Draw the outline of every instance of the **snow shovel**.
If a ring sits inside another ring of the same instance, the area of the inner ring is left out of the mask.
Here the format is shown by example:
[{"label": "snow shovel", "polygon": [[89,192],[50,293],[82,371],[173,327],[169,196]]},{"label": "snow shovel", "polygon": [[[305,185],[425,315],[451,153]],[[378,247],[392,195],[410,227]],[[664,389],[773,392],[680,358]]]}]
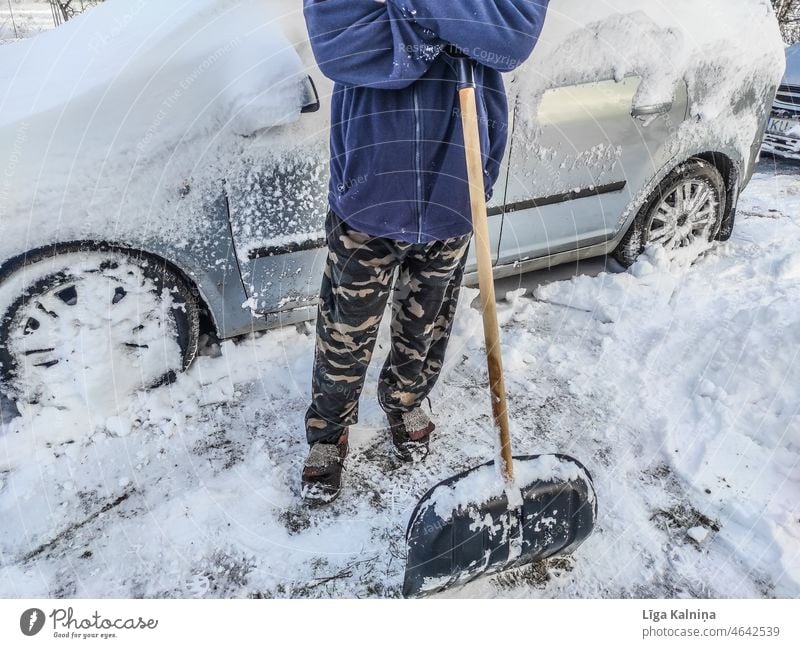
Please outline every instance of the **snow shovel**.
[{"label": "snow shovel", "polygon": [[405,597],[429,595],[482,576],[554,556],[572,553],[592,532],[597,510],[594,488],[588,471],[576,459],[560,454],[512,456],[493,279],[478,121],[474,62],[458,52],[449,51],[451,64],[457,73],[481,300],[493,415],[499,439],[499,462],[492,461],[445,480],[429,490],[413,510],[406,534],[408,552],[403,591]]}]

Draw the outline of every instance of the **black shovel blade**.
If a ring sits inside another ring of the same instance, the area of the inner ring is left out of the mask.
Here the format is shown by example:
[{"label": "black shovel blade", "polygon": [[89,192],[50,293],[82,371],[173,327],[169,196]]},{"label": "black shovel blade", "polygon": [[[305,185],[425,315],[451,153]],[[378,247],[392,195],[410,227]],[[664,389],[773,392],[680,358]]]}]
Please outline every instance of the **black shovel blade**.
[{"label": "black shovel blade", "polygon": [[580,462],[563,454],[514,456],[515,476],[522,500],[510,502],[493,461],[440,482],[424,496],[413,511],[406,534],[408,552],[403,591],[405,598],[433,594],[455,585],[461,585],[481,576],[520,566],[560,554],[570,554],[592,533],[597,513],[595,493],[590,474]]}]

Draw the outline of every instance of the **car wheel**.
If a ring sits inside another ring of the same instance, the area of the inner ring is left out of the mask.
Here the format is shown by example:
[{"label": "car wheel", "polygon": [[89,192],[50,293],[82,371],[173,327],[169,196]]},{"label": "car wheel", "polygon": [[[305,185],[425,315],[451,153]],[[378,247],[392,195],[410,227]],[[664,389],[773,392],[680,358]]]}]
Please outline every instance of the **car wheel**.
[{"label": "car wheel", "polygon": [[0,371],[2,388],[8,397],[20,403],[39,403],[60,408],[76,402],[96,406],[104,399],[125,398],[138,389],[148,388],[169,382],[192,361],[197,349],[199,325],[199,309],[196,298],[183,280],[163,262],[137,253],[118,250],[96,250],[65,253],[37,260],[22,267],[0,286]]},{"label": "car wheel", "polygon": [[661,182],[640,211],[626,234],[614,252],[614,257],[626,267],[631,266],[648,245],[657,245],[669,250],[685,247],[699,240],[712,241],[719,231],[726,209],[726,194],[724,181],[718,170],[712,165],[700,159],[691,159],[675,169]]}]

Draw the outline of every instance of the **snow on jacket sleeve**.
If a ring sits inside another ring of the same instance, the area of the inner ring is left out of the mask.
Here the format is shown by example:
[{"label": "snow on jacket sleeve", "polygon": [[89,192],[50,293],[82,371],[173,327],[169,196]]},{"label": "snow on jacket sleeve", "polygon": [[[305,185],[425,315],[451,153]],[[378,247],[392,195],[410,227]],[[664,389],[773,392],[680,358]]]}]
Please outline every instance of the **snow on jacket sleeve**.
[{"label": "snow on jacket sleeve", "polygon": [[543,25],[549,0],[386,0],[389,4],[401,10],[406,17],[434,33],[443,40],[456,46],[478,62],[502,72],[511,71],[525,61],[530,55],[537,41]]},{"label": "snow on jacket sleeve", "polygon": [[304,0],[304,14],[314,55],[322,72],[333,81],[347,85],[392,89],[407,87],[424,75],[443,46],[436,37],[405,18],[399,9],[381,0]]}]

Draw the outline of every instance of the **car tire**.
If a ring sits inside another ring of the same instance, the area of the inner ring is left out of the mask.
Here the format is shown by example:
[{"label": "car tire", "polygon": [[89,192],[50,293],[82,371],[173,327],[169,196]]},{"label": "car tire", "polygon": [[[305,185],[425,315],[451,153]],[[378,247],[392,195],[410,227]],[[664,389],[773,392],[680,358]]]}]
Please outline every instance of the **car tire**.
[{"label": "car tire", "polygon": [[181,276],[162,260],[138,252],[110,248],[104,249],[67,251],[29,261],[6,279],[0,287],[0,391],[18,403],[37,403],[59,407],[74,394],[82,391],[88,403],[93,393],[102,393],[105,379],[114,382],[116,396],[172,382],[178,373],[188,367],[197,352],[200,310],[196,296]]},{"label": "car tire", "polygon": [[674,169],[655,189],[639,212],[625,235],[612,254],[624,267],[630,267],[649,244],[661,245],[670,250],[687,245],[701,237],[712,242],[718,233],[726,211],[726,191],[724,179],[715,167],[704,160],[693,158]]}]

